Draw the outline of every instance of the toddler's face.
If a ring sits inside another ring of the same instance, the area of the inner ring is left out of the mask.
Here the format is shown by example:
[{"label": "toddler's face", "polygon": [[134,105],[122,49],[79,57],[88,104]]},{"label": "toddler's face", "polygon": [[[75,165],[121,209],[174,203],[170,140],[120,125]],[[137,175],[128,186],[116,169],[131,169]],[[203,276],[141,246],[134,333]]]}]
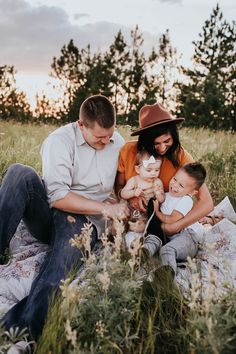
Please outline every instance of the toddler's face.
[{"label": "toddler's face", "polygon": [[196,183],[195,179],[191,177],[184,171],[180,169],[172,178],[170,181],[169,186],[169,192],[172,196],[181,197],[187,195],[192,195],[196,194],[197,190],[196,189]]}]

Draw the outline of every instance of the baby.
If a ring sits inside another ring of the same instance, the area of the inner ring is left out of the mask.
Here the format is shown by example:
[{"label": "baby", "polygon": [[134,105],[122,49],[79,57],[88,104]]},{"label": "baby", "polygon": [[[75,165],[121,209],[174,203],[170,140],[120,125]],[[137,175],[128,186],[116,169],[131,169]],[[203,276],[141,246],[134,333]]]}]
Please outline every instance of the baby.
[{"label": "baby", "polygon": [[152,197],[157,198],[160,203],[164,200],[164,194],[163,185],[162,181],[158,178],[162,161],[160,158],[156,159],[145,152],[139,152],[136,157],[135,170],[137,175],[130,178],[127,182],[123,189],[121,190],[120,195],[123,199],[128,200],[134,197],[144,196],[147,201]]},{"label": "baby", "polygon": [[[128,200],[132,198],[141,196],[145,198],[147,204],[151,197],[161,203],[164,201],[165,197],[163,185],[162,181],[158,178],[162,161],[161,158],[154,158],[154,156],[150,156],[147,152],[139,152],[136,157],[135,170],[137,174],[129,179],[123,189],[121,190],[120,195],[122,199]],[[129,223],[129,231],[133,231],[133,233],[128,233],[126,236],[126,242],[128,247],[130,247],[134,237],[141,237],[144,231],[147,220],[147,214],[141,212],[130,207],[131,211],[131,215]]]}]

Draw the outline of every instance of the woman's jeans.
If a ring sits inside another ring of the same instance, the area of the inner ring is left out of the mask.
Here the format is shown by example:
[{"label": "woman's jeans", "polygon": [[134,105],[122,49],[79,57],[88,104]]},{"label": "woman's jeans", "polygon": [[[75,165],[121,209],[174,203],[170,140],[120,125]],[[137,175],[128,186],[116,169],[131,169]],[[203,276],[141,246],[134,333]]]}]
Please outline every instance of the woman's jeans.
[{"label": "woman's jeans", "polygon": [[[32,337],[36,338],[41,334],[47,313],[49,301],[52,293],[59,290],[60,279],[65,279],[68,273],[73,270],[78,270],[82,263],[83,254],[80,250],[70,245],[69,240],[76,234],[80,234],[82,228],[87,221],[86,217],[82,215],[68,213],[55,209],[50,209],[47,199],[47,195],[42,180],[37,174],[35,170],[30,167],[19,164],[15,164],[9,167],[3,179],[0,189],[0,254],[3,254],[16,230],[21,219],[23,219],[28,229],[33,236],[40,241],[51,245],[51,250],[47,255],[41,267],[38,275],[33,282],[29,295],[23,299],[8,311],[3,318],[3,324],[8,329],[13,326],[22,329],[27,327]],[[95,227],[93,227],[91,246],[93,248],[97,240],[97,233]],[[69,215],[73,216],[73,223],[68,216]]]}]

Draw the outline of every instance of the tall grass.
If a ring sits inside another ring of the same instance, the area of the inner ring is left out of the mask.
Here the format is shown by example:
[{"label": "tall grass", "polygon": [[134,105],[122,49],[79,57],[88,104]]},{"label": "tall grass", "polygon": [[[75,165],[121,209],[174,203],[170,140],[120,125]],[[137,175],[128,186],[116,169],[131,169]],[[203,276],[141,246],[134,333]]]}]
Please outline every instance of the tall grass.
[{"label": "tall grass", "polygon": [[[235,208],[236,206],[236,135],[229,132],[215,132],[205,129],[198,129],[182,128],[180,131],[180,139],[184,147],[191,153],[195,160],[201,160],[207,169],[207,184],[213,196],[215,203],[217,203],[227,195],[229,196]],[[11,164],[17,162],[29,165],[33,167],[41,174],[41,161],[39,151],[42,142],[48,134],[56,128],[55,126],[45,125],[23,125],[9,122],[0,122],[0,180],[4,170]],[[125,139],[129,140],[131,131],[130,127],[119,126],[118,129]]]},{"label": "tall grass", "polygon": [[22,124],[10,122],[0,122],[0,179],[2,176],[3,172],[9,165],[17,162],[18,163],[26,164],[31,166],[37,170],[40,174],[41,170],[40,147],[43,141],[48,134],[55,129],[55,126],[39,125],[34,125]]}]

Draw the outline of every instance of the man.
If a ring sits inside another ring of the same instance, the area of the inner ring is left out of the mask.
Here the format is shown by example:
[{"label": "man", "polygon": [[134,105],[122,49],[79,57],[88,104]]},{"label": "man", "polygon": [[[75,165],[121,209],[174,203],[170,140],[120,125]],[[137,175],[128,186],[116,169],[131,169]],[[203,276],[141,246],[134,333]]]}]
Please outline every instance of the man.
[{"label": "man", "polygon": [[78,121],[57,129],[44,141],[41,152],[43,167],[43,181],[32,168],[18,164],[12,165],[8,170],[3,180],[0,192],[0,251],[2,255],[9,243],[21,219],[23,219],[31,234],[41,241],[51,244],[51,250],[43,263],[39,274],[32,284],[30,294],[18,303],[4,316],[3,323],[7,329],[12,326],[22,328],[27,327],[32,337],[36,338],[41,334],[48,308],[48,302],[52,292],[59,289],[60,280],[65,278],[69,271],[80,268],[82,261],[82,254],[80,250],[70,246],[69,241],[75,234],[80,234],[81,229],[90,220],[93,227],[91,245],[93,248],[104,229],[104,222],[103,213],[111,217],[128,215],[128,208],[123,204],[111,204],[106,202],[112,191],[117,169],[118,153],[124,142],[119,133],[114,132],[115,124],[115,111],[110,101],[102,95],[88,97],[81,105]]}]

